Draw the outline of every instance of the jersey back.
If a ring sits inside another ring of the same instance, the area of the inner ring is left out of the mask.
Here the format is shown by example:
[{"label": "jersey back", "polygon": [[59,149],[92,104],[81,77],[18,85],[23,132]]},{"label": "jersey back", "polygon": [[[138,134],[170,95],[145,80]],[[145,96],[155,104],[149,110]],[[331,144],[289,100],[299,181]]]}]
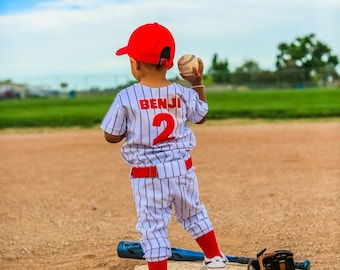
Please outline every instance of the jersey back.
[{"label": "jersey back", "polygon": [[166,87],[156,88],[152,88],[136,83],[120,91],[109,109],[102,122],[101,127],[104,131],[113,135],[119,135],[126,134],[126,140],[122,147],[121,152],[123,157],[128,164],[135,166],[141,166],[166,162],[187,158],[191,149],[195,146],[196,142],[195,136],[187,124],[187,121],[194,123],[201,121],[207,113],[208,109],[207,103],[200,100],[197,93],[193,89],[174,83]]}]

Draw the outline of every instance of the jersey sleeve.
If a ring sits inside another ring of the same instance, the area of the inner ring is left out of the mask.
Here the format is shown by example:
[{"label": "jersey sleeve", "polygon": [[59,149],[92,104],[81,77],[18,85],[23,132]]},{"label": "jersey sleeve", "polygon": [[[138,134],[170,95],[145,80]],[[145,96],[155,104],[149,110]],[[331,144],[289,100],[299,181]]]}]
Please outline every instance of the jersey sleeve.
[{"label": "jersey sleeve", "polygon": [[127,125],[126,121],[127,117],[126,115],[126,111],[122,104],[120,94],[118,94],[113,102],[110,107],[102,121],[101,125],[101,129],[110,134],[118,136],[123,135],[126,131]]},{"label": "jersey sleeve", "polygon": [[208,111],[208,105],[205,101],[200,100],[198,95],[194,90],[190,89],[189,90],[189,97],[187,101],[187,117],[189,121],[193,123],[197,123],[199,122],[207,115]]}]

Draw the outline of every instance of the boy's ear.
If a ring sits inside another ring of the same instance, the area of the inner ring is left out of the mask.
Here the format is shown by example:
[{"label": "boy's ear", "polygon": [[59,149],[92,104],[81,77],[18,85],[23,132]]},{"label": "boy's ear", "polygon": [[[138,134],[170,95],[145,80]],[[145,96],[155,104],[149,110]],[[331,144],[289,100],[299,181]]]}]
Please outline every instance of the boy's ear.
[{"label": "boy's ear", "polygon": [[140,70],[141,66],[141,63],[133,58],[131,57],[130,56],[130,61],[131,65],[135,65],[136,69],[136,70]]},{"label": "boy's ear", "polygon": [[140,70],[141,68],[141,62],[137,61],[135,61],[136,63],[136,70]]}]

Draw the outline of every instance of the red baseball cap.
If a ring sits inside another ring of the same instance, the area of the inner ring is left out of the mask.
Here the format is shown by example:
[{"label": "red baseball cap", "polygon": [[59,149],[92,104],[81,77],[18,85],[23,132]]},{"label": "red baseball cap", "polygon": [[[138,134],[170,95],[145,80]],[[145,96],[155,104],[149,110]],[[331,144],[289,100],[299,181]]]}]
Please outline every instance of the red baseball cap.
[{"label": "red baseball cap", "polygon": [[149,23],[141,26],[134,30],[129,39],[127,46],[121,48],[116,51],[116,55],[120,55],[127,54],[131,57],[138,61],[149,64],[159,65],[163,65],[170,69],[173,65],[173,61],[175,52],[175,42],[173,37],[170,31],[165,27],[157,23]]}]

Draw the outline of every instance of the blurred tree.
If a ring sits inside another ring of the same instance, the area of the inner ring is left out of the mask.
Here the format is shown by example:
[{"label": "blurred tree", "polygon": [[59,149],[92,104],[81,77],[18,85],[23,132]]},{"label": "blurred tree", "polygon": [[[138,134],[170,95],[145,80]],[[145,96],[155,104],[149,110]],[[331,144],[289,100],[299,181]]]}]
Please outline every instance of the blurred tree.
[{"label": "blurred tree", "polygon": [[276,67],[280,80],[284,80],[292,85],[300,83],[308,83],[312,82],[312,77],[315,76],[322,78],[324,83],[332,77],[336,77],[337,75],[335,67],[339,64],[339,60],[336,55],[332,54],[331,50],[327,45],[316,39],[315,34],[310,34],[303,37],[297,37],[292,43],[280,43],[278,46],[279,53],[276,58]]},{"label": "blurred tree", "polygon": [[229,83],[230,81],[230,77],[229,64],[227,60],[227,59],[220,61],[218,59],[218,55],[214,53],[211,66],[208,70],[207,74],[211,76],[215,84],[216,83]]},{"label": "blurred tree", "polygon": [[256,82],[256,79],[260,70],[258,63],[252,60],[246,60],[242,66],[236,68],[233,74],[232,75],[232,80],[233,84],[238,85],[246,85],[244,84],[250,85]]},{"label": "blurred tree", "polygon": [[275,73],[271,71],[267,70],[262,70],[257,62],[253,60],[246,60],[242,66],[236,68],[234,72],[231,76],[232,83],[236,85],[247,85],[252,88],[256,88],[269,87],[275,85],[277,79]]},{"label": "blurred tree", "polygon": [[276,75],[274,72],[267,70],[260,70],[260,71],[258,74],[256,79],[257,87],[261,88],[266,87],[273,87],[275,84],[276,86],[277,79]]}]

